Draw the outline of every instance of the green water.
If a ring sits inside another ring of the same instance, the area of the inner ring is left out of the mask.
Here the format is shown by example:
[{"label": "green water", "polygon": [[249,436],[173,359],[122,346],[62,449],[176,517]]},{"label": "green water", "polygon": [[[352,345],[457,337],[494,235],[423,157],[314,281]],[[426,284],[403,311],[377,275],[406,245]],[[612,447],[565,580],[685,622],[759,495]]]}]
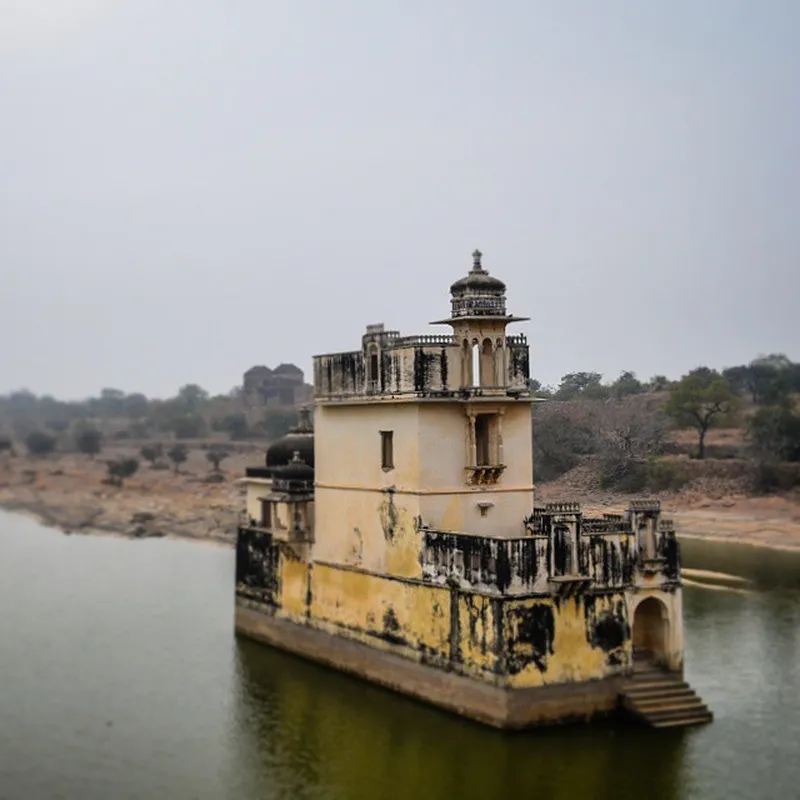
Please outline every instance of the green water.
[{"label": "green water", "polygon": [[233,550],[169,540],[134,541],[102,537],[65,536],[18,517],[0,514],[0,800],[164,798],[234,798],[241,800],[280,798],[590,798],[599,800],[703,798],[798,798],[800,787],[800,556],[686,543],[685,560],[690,566],[738,572],[759,581],[756,596],[686,588],[687,678],[717,714],[711,726],[677,731],[653,731],[630,725],[576,727],[509,735],[489,730],[278,652],[236,640],[233,635]]}]

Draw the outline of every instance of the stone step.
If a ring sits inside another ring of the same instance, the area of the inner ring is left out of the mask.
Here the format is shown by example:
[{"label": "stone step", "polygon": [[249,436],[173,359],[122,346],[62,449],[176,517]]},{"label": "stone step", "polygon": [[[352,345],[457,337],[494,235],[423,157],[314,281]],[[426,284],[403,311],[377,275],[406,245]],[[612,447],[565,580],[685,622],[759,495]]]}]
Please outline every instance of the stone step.
[{"label": "stone step", "polygon": [[674,727],[707,723],[713,719],[713,715],[701,699],[688,684],[677,676],[671,677],[666,672],[659,675],[649,674],[645,680],[629,680],[621,694],[622,706],[651,727]]},{"label": "stone step", "polygon": [[696,697],[690,698],[679,701],[672,699],[663,700],[646,705],[638,704],[633,704],[628,707],[635,711],[647,715],[650,719],[663,713],[670,713],[678,711],[682,712],[707,711],[707,708],[700,698]]},{"label": "stone step", "polygon": [[695,715],[683,717],[652,723],[652,727],[657,728],[686,727],[694,725],[707,724],[713,721],[713,715],[709,710],[706,714],[700,715]]},{"label": "stone step", "polygon": [[638,712],[646,716],[649,722],[653,723],[667,720],[677,718],[701,716],[708,714],[710,710],[701,702],[689,708],[679,706],[672,708],[666,707]]},{"label": "stone step", "polygon": [[689,688],[688,684],[682,681],[672,680],[639,682],[628,684],[625,690],[626,694],[634,695],[648,693],[655,691],[665,691],[684,690]]},{"label": "stone step", "polygon": [[633,700],[644,700],[658,697],[679,696],[687,694],[694,694],[693,690],[687,686],[676,686],[674,687],[659,687],[642,690],[627,691],[624,695]]},{"label": "stone step", "polygon": [[645,708],[657,705],[662,705],[667,703],[678,704],[693,701],[700,698],[691,690],[684,690],[679,692],[669,692],[639,696],[626,696],[626,702],[637,707]]}]

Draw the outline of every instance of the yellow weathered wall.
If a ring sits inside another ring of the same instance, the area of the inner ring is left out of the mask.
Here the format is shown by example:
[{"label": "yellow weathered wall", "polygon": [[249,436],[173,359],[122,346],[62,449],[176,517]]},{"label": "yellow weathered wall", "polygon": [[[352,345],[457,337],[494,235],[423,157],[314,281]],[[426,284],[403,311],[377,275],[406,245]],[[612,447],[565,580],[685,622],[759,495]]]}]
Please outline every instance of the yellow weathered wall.
[{"label": "yellow weathered wall", "polygon": [[[519,688],[561,683],[569,683],[602,678],[622,672],[631,661],[630,639],[618,650],[612,652],[591,644],[591,629],[588,625],[584,597],[558,599],[538,598],[507,602],[504,609],[504,622],[505,638],[508,645],[507,655],[511,674],[508,681],[510,686]],[[593,597],[594,613],[589,619],[599,619],[605,613],[614,614],[624,602],[619,595]],[[548,622],[548,615],[552,615],[552,626]]]},{"label": "yellow weathered wall", "polygon": [[450,613],[448,590],[416,583],[393,580],[350,569],[343,569],[315,563],[312,573],[312,591],[311,614],[313,622],[328,623],[342,628],[348,637],[380,647],[403,645],[409,649],[408,656],[413,654],[445,660],[449,657]]},{"label": "yellow weathered wall", "polygon": [[458,630],[459,652],[465,673],[476,675],[484,674],[495,681],[494,671],[497,661],[497,652],[495,611],[491,598],[472,594],[460,594],[458,598]]},{"label": "yellow weathered wall", "polygon": [[308,580],[310,567],[308,562],[299,559],[287,557],[284,551],[281,558],[279,589],[279,601],[284,613],[294,621],[299,622],[303,620],[307,610]]}]

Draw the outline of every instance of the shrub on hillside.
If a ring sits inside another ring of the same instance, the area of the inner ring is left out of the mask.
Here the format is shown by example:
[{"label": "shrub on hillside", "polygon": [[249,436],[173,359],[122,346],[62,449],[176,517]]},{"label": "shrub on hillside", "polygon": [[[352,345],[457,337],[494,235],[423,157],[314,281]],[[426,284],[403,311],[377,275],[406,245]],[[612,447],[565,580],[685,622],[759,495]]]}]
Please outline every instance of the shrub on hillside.
[{"label": "shrub on hillside", "polygon": [[75,442],[77,447],[80,452],[93,458],[96,455],[102,450],[102,434],[98,429],[90,425],[81,425],[77,430],[75,436]]},{"label": "shrub on hillside", "polygon": [[141,447],[140,454],[144,459],[150,463],[151,468],[155,468],[155,464],[163,455],[163,447],[161,443],[152,443]]},{"label": "shrub on hillside", "polygon": [[56,441],[55,437],[42,431],[33,431],[26,436],[25,442],[30,456],[45,456],[55,451]]},{"label": "shrub on hillside", "polygon": [[570,402],[556,403],[548,402],[535,405],[533,409],[533,464],[535,479],[540,482],[546,482],[557,478],[577,465],[582,457],[594,453],[597,445],[595,423],[590,410],[586,403]]},{"label": "shrub on hillside", "polygon": [[107,470],[108,475],[104,482],[109,485],[113,485],[119,487],[123,485],[124,479],[128,478],[135,474],[138,470],[139,464],[138,460],[131,458],[115,460],[106,462]]},{"label": "shrub on hillside", "polygon": [[753,493],[760,494],[788,491],[800,486],[800,463],[780,463],[755,460],[751,462],[748,477],[749,488]]}]

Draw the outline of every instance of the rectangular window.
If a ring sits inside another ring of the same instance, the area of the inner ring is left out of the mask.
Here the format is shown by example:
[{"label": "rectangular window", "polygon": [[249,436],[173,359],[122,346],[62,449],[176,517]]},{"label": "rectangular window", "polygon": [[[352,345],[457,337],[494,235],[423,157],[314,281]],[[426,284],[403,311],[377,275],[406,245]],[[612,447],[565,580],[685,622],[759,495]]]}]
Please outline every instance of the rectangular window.
[{"label": "rectangular window", "polygon": [[261,525],[265,528],[270,528],[272,525],[271,501],[261,499]]},{"label": "rectangular window", "polygon": [[386,470],[390,470],[394,469],[393,436],[393,431],[381,431],[381,455],[382,469]]},{"label": "rectangular window", "polygon": [[492,464],[491,453],[490,431],[491,415],[485,414],[479,414],[475,419],[475,424],[476,466],[488,466]]}]

